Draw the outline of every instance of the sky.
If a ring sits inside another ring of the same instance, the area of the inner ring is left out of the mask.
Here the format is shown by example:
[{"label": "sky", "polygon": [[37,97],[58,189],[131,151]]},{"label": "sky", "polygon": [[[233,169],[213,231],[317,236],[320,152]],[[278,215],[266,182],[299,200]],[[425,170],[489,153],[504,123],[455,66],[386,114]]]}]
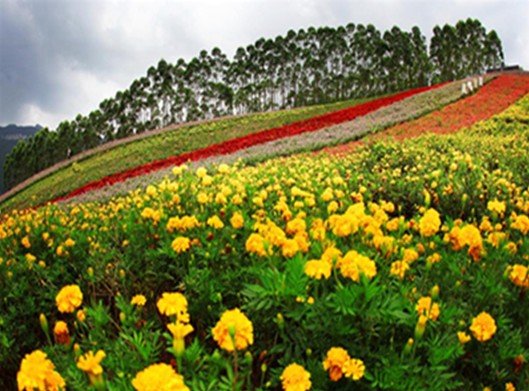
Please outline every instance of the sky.
[{"label": "sky", "polygon": [[54,129],[60,121],[76,118],[77,113],[87,114],[98,106],[102,100],[114,96],[117,91],[128,88],[133,80],[143,76],[151,65],[156,65],[161,58],[174,63],[179,57],[188,60],[204,49],[209,50],[216,46],[231,57],[237,48],[254,42],[261,37],[270,38],[285,34],[290,28],[295,30],[312,26],[338,26],[350,23],[374,24],[381,32],[395,25],[407,31],[416,24],[429,39],[434,25],[455,24],[458,20],[470,17],[479,19],[487,30],[495,29],[502,40],[507,64],[520,64],[524,69],[529,70],[529,0],[227,0],[123,0],[0,0],[0,126],[15,123],[21,125],[40,124]]}]

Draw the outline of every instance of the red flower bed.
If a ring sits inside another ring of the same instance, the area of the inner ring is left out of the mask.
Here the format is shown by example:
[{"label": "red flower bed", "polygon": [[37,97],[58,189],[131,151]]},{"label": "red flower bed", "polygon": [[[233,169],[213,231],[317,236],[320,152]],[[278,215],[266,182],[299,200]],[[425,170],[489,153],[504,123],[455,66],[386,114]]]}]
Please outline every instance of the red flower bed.
[{"label": "red flower bed", "polygon": [[[501,75],[483,86],[477,93],[413,121],[397,125],[368,138],[367,141],[378,140],[383,138],[392,137],[396,140],[400,140],[417,136],[429,132],[437,134],[444,134],[451,133],[470,126],[479,121],[487,119],[501,112],[529,92],[529,77],[525,75]],[[325,152],[334,153],[344,153],[349,152],[363,144],[362,140],[333,148],[329,148]]]},{"label": "red flower bed", "polygon": [[261,131],[190,152],[145,164],[129,170],[108,176],[96,181],[91,182],[75,190],[64,196],[54,199],[51,203],[71,198],[78,195],[124,181],[127,179],[143,175],[166,167],[175,166],[191,161],[196,161],[213,156],[227,154],[259,144],[279,139],[317,130],[337,124],[350,121],[357,117],[365,115],[380,108],[420,93],[439,87],[444,84],[413,89],[337,111],[279,127]]}]

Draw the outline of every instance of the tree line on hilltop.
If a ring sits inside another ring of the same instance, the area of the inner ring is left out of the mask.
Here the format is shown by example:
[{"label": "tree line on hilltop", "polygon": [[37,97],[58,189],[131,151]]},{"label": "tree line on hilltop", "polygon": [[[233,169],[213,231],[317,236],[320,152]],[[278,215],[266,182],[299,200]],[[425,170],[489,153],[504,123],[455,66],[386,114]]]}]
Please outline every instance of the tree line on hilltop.
[{"label": "tree line on hilltop", "polygon": [[503,66],[503,54],[501,41],[494,30],[487,31],[478,20],[468,19],[455,24],[434,27],[429,47],[418,26],[404,32],[398,26],[382,33],[372,25],[350,24],[336,28],[326,27],[291,30],[285,35],[270,39],[261,38],[251,45],[238,48],[231,59],[217,47],[209,52],[204,50],[196,57],[188,61],[180,59],[173,64],[162,59],[156,67],[150,67],[145,76],[133,81],[129,88],[100,103],[99,107],[87,115],[78,115],[75,119],[61,122],[54,131],[44,128],[32,137],[19,142],[7,157],[4,167],[5,185],[10,188],[36,173],[73,155],[107,142],[172,124],[202,119],[326,103],[360,97],[369,97],[456,79],[484,72],[487,68]]}]

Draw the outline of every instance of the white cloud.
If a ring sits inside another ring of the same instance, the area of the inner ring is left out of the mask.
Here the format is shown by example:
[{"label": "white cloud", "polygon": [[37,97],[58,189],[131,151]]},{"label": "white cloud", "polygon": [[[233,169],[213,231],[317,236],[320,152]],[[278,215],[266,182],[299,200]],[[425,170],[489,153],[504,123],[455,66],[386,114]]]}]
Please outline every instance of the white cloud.
[{"label": "white cloud", "polygon": [[454,23],[463,18],[474,17],[480,19],[487,29],[495,28],[503,41],[507,61],[529,67],[529,2],[512,0],[433,0],[429,1],[413,0],[226,0],[174,0],[82,1],[60,0],[0,0],[0,124],[11,122],[26,124],[33,122],[54,126],[61,120],[74,118],[77,113],[87,114],[104,99],[115,95],[116,91],[127,88],[133,80],[144,75],[150,65],[155,65],[162,58],[172,62],[180,58],[190,59],[203,49],[210,49],[216,46],[231,56],[238,46],[246,46],[261,37],[274,37],[293,29],[330,25],[335,26],[353,23],[373,24],[381,31],[397,25],[406,30],[417,24],[428,38],[435,24]]}]

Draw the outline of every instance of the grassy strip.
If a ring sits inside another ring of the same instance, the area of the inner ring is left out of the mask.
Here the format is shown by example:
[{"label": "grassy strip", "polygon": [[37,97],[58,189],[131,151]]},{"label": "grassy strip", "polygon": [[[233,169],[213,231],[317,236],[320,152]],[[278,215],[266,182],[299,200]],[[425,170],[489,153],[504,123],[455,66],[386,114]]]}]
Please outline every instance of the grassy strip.
[{"label": "grassy strip", "polygon": [[[461,98],[460,83],[452,83],[437,89],[418,94],[388,106],[379,109],[371,113],[348,122],[332,126],[316,131],[276,140],[253,146],[230,154],[214,156],[191,164],[192,167],[209,165],[221,163],[232,163],[240,159],[246,164],[251,164],[271,158],[316,150],[351,141],[357,140],[365,135],[380,131],[399,123],[413,119],[427,114]],[[117,194],[123,194],[140,187],[144,187],[151,183],[161,180],[170,173],[171,167],[151,173],[84,194],[74,197],[70,202],[80,202],[102,200],[106,200]]]}]

